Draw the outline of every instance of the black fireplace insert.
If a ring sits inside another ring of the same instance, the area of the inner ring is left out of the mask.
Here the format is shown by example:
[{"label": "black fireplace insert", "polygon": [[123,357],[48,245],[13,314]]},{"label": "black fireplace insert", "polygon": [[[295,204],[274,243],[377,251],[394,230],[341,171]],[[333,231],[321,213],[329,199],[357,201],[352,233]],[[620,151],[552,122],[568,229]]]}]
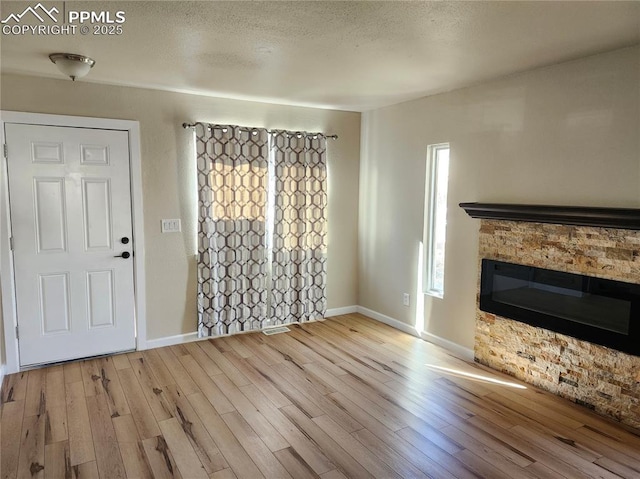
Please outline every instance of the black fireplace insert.
[{"label": "black fireplace insert", "polygon": [[504,317],[640,356],[640,284],[629,283],[491,260],[482,259],[480,310]]}]

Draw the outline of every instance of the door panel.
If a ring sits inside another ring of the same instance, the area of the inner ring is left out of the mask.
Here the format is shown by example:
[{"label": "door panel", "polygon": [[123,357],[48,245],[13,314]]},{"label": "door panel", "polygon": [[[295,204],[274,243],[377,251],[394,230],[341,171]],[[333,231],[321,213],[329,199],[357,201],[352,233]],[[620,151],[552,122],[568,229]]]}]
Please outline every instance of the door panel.
[{"label": "door panel", "polygon": [[62,143],[50,142],[32,142],[32,163],[56,163],[60,164],[63,163],[62,152]]},{"label": "door panel", "polygon": [[69,282],[69,273],[60,273],[58,274],[39,275],[39,284],[40,288],[39,293],[42,328],[44,335],[51,333],[65,332],[69,332],[69,306],[70,302],[68,282]]},{"label": "door panel", "polygon": [[110,180],[107,178],[82,179],[82,196],[83,208],[85,247],[86,251],[101,249],[105,249],[110,250],[112,245],[111,216],[111,206],[112,202]]},{"label": "door panel", "polygon": [[8,147],[9,190],[13,241],[20,358],[21,366],[66,360],[132,349],[135,345],[133,261],[118,256],[125,251],[133,254],[133,241],[125,246],[114,238],[132,237],[128,133],[121,131],[32,125],[6,124],[5,130]]},{"label": "door panel", "polygon": [[113,326],[115,325],[113,306],[114,301],[113,290],[113,273],[110,269],[106,271],[92,271],[87,273],[87,288],[88,304],[89,328]]},{"label": "door panel", "polygon": [[109,151],[107,146],[99,145],[81,145],[81,164],[86,165],[109,165]]},{"label": "door panel", "polygon": [[34,188],[35,199],[34,203],[35,215],[35,222],[38,253],[58,252],[62,252],[66,251],[66,240],[67,234],[66,227],[67,223],[65,203],[65,182],[64,178],[40,178],[36,177],[34,180]]}]

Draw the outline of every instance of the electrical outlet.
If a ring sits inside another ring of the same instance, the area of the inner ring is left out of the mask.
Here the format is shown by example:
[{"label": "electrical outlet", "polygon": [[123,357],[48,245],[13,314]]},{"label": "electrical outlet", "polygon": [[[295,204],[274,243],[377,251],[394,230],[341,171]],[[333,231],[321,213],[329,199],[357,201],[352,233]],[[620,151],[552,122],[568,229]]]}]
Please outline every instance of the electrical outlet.
[{"label": "electrical outlet", "polygon": [[405,306],[409,306],[410,304],[410,295],[407,293],[403,293],[403,305]]},{"label": "electrical outlet", "polygon": [[161,223],[161,233],[180,232],[181,230],[181,219],[163,219]]}]

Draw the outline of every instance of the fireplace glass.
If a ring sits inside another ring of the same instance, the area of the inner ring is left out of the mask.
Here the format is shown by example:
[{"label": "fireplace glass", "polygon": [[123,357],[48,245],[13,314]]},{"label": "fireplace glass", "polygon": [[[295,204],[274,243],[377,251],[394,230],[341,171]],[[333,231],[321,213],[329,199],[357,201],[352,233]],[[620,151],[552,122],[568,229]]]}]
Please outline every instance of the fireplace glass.
[{"label": "fireplace glass", "polygon": [[557,271],[484,259],[482,265],[480,304],[481,310],[519,321],[634,354],[640,356],[640,285]]}]

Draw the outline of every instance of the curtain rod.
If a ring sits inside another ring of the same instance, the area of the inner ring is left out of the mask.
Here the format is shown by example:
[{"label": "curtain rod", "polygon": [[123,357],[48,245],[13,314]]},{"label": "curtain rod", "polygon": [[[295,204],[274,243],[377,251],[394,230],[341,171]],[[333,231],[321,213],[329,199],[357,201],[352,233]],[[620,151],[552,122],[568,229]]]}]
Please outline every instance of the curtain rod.
[{"label": "curtain rod", "polygon": [[[328,139],[332,139],[337,140],[339,135],[327,135],[323,133],[294,132],[293,133],[304,135],[321,135]],[[186,122],[181,125],[185,129],[194,128],[198,123],[191,124]],[[214,128],[219,129],[228,128],[223,125],[213,125],[209,124],[208,127],[209,129]],[[243,131],[252,131],[256,128],[251,128],[239,127]],[[268,133],[277,133],[279,130],[267,130]]]}]

